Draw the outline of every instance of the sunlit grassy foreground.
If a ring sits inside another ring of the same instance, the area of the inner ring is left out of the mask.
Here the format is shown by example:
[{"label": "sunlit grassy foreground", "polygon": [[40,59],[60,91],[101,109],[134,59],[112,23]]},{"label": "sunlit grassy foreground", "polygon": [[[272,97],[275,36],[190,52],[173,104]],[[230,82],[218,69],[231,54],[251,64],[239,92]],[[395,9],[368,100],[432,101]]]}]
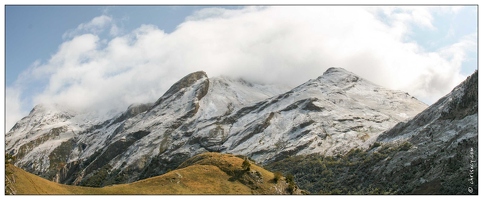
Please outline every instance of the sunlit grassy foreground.
[{"label": "sunlit grassy foreground", "polygon": [[287,183],[284,181],[274,181],[274,174],[252,163],[249,170],[242,168],[243,159],[234,155],[214,153],[205,153],[187,160],[177,169],[162,175],[126,184],[113,185],[100,188],[84,187],[59,184],[34,175],[12,165],[7,165],[7,171],[12,171],[14,176],[10,175],[14,181],[11,185],[16,194],[286,194]]}]

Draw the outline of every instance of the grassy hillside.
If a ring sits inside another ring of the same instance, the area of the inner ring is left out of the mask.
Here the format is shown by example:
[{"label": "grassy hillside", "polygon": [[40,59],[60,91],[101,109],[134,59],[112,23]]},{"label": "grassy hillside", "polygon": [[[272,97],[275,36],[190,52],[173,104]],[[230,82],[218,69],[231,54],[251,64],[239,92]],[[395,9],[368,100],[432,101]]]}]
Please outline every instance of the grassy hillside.
[{"label": "grassy hillside", "polygon": [[[206,153],[191,158],[186,161],[177,169],[160,176],[150,178],[127,184],[122,184],[97,188],[65,185],[52,182],[27,172],[10,164],[5,167],[8,174],[7,178],[11,181],[9,187],[16,194],[286,194],[290,193],[289,184],[282,178],[275,182],[273,173],[251,163],[248,170],[246,165],[242,167],[244,159],[233,155],[213,153]],[[300,194],[301,190],[296,189],[291,193]]]}]

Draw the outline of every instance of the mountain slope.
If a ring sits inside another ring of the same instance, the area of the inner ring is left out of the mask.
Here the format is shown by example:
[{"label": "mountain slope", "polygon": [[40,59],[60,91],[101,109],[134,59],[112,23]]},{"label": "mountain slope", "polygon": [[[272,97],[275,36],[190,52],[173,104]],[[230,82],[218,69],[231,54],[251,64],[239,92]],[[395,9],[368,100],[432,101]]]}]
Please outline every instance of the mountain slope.
[{"label": "mountain slope", "polygon": [[[42,177],[62,183],[89,186],[104,186],[117,183],[127,183],[163,174],[177,167],[188,158],[206,152],[230,153],[248,156],[258,163],[267,164],[290,156],[317,153],[328,155],[344,154],[354,147],[367,148],[383,131],[423,110],[427,106],[404,92],[388,90],[361,78],[352,73],[340,68],[330,68],[321,76],[305,83],[287,92],[281,87],[256,84],[224,77],[208,78],[205,72],[196,72],[186,76],[176,83],[163,95],[156,102],[130,106],[128,110],[112,118],[91,126],[80,123],[73,123],[67,118],[64,123],[76,124],[77,129],[59,129],[65,132],[74,133],[69,137],[63,137],[54,145],[49,145],[54,139],[50,137],[50,131],[63,127],[60,122],[52,123],[47,126],[37,127],[48,138],[44,140],[26,136],[22,123],[7,134],[7,150],[19,158],[16,165]],[[18,144],[11,138],[23,138],[27,141],[35,141],[32,145]],[[24,121],[37,119],[37,116],[29,115]],[[35,160],[23,155],[30,154],[39,159]],[[40,151],[43,146],[49,146],[49,151]]]},{"label": "mountain slope", "polygon": [[342,156],[326,156],[315,154],[308,156],[299,156],[286,159],[266,166],[269,170],[278,170],[294,174],[297,184],[312,193],[320,193],[329,194],[333,193],[352,194],[478,194],[478,174],[477,170],[478,144],[477,118],[478,102],[478,73],[475,72],[448,94],[409,121],[400,123],[381,134],[369,149],[354,149]]},{"label": "mountain slope", "polygon": [[[437,186],[430,192],[440,193],[459,194],[478,193],[477,182],[477,170],[470,172],[471,168],[477,169],[478,142],[478,73],[477,71],[452,90],[453,91],[439,100],[434,104],[408,122],[399,124],[378,137],[377,141],[390,144],[395,143],[408,142],[414,146],[410,151],[396,156],[392,161],[386,164],[386,169],[381,173],[387,173],[391,171],[399,171],[403,170],[400,164],[416,167],[425,168],[424,172],[417,173],[419,180],[414,180],[408,183],[420,187],[412,192],[418,192],[423,189],[424,184],[430,183]],[[401,157],[404,162],[398,161],[394,161]],[[467,187],[472,187],[473,191],[469,192]]]},{"label": "mountain slope", "polygon": [[81,130],[90,123],[81,119],[84,116],[76,116],[74,112],[65,111],[54,105],[37,105],[32,110],[29,115],[20,120],[5,136],[6,151],[10,154],[15,155],[18,159],[16,164],[31,172],[36,172],[36,174],[44,174],[51,170],[58,168],[58,163],[54,163],[50,158],[53,151],[64,143],[68,142],[72,138]]},{"label": "mountain slope", "polygon": [[[224,114],[230,110],[237,109],[243,106],[269,97],[286,90],[282,87],[252,84],[242,80],[237,80],[226,77],[213,78],[210,84],[205,72],[195,72],[183,78],[172,86],[166,93],[155,102],[130,106],[126,111],[111,119],[103,121],[84,121],[80,120],[83,116],[78,116],[74,113],[67,112],[55,106],[46,106],[40,105],[33,109],[30,115],[19,121],[13,129],[6,136],[7,149],[10,154],[16,155],[18,159],[16,164],[29,171],[46,178],[57,182],[79,184],[85,173],[95,172],[120,153],[129,153],[124,156],[133,159],[139,159],[139,157],[131,157],[132,151],[139,156],[152,157],[151,152],[162,150],[170,141],[175,140],[170,133],[194,115],[201,120],[206,120]],[[191,155],[186,155],[162,170],[148,176],[151,176],[164,173],[169,168],[173,169]],[[145,140],[156,145],[134,144],[133,151],[128,150],[129,147],[151,132],[151,128],[153,133]],[[128,182],[137,181],[141,177],[134,176]],[[211,101],[200,101],[206,94]],[[138,151],[137,147],[142,147],[148,150]],[[133,131],[124,129],[139,129]],[[141,178],[147,178],[147,174]]]},{"label": "mountain slope", "polygon": [[385,89],[359,77],[352,73],[340,68],[329,68],[323,75],[314,80],[309,81],[288,92],[258,103],[253,106],[244,108],[225,118],[226,126],[225,130],[229,130],[228,137],[223,146],[227,147],[226,152],[237,153],[249,156],[258,162],[269,163],[293,155],[302,154],[319,153],[331,155],[344,153],[355,147],[362,146],[366,147],[383,131],[391,127],[395,124],[417,114],[427,106],[404,92]]},{"label": "mountain slope", "polygon": [[[273,182],[274,174],[253,164],[252,164],[249,171],[243,170],[242,167],[243,159],[232,155],[226,155],[214,153],[205,153],[192,158],[183,164],[180,168],[167,173],[163,175],[142,180],[128,184],[123,184],[97,188],[64,185],[49,181],[29,173],[12,165],[7,165],[7,171],[13,172],[9,177],[14,181],[10,187],[17,194],[288,194],[288,184],[283,181]],[[299,195],[302,191],[297,189],[294,193]]]}]

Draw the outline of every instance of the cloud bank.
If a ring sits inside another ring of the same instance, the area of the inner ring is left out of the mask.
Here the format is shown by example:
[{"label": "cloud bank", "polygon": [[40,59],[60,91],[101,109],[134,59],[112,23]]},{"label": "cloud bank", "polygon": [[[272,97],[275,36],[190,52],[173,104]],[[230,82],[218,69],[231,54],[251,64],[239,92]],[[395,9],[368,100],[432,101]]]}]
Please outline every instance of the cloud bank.
[{"label": "cloud bank", "polygon": [[[342,67],[384,87],[406,91],[427,103],[432,103],[448,92],[465,78],[459,71],[468,51],[476,49],[476,34],[462,38],[459,42],[438,50],[430,52],[408,39],[412,25],[434,30],[432,14],[435,8],[415,7],[344,7],[340,6],[300,7],[281,6],[277,7],[247,7],[236,10],[217,8],[207,8],[192,14],[170,34],[152,25],[144,25],[124,35],[118,35],[119,29],[111,17],[102,15],[63,34],[66,40],[49,60],[35,64],[21,75],[13,86],[7,88],[7,130],[35,105],[55,103],[79,111],[97,111],[101,113],[121,111],[131,104],[156,101],[175,81],[192,72],[204,69],[210,77],[225,75],[243,78],[254,82],[295,86],[321,75],[328,67]],[[43,82],[46,86],[36,94],[26,94],[25,87]],[[440,9],[436,12],[457,12],[453,9]],[[109,37],[101,38],[102,31],[110,33]],[[32,100],[32,105],[26,105],[26,98]]]}]

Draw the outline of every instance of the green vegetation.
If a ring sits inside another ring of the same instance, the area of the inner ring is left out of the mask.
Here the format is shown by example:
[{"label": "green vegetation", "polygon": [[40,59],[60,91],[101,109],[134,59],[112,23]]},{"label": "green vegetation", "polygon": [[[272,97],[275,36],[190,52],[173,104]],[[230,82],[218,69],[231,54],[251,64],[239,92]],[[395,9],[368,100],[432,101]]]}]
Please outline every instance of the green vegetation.
[{"label": "green vegetation", "polygon": [[[394,152],[394,150],[383,146],[377,153],[370,153],[355,148],[343,156],[324,156],[318,155],[296,156],[266,166],[267,169],[285,171],[287,180],[290,186],[290,182],[296,183],[301,187],[307,190],[311,193],[320,194],[379,194],[383,191],[388,194],[394,193],[397,188],[392,188],[392,185],[388,185],[382,180],[376,180],[369,171],[378,162],[382,160]],[[292,164],[297,162],[297,165]]]},{"label": "green vegetation", "polygon": [[[357,149],[352,150],[343,156],[324,156],[318,155],[298,156],[283,160],[276,163],[270,164],[267,168],[274,170],[285,170],[286,173],[291,173],[298,177],[294,180],[302,187],[312,193],[325,194],[376,194],[382,190],[376,188],[384,188],[383,191],[390,191],[387,193],[391,193],[397,188],[392,188],[381,180],[376,180],[370,174],[369,170],[378,162],[387,157],[394,151],[388,147],[384,146],[378,152],[370,153]],[[299,163],[294,166],[293,163]]]},{"label": "green vegetation", "polygon": [[292,174],[287,174],[286,177],[286,183],[288,183],[288,187],[287,189],[290,194],[293,194],[294,193],[296,189],[296,185],[294,181],[294,178]]},{"label": "green vegetation", "polygon": [[250,169],[251,164],[250,163],[247,159],[245,159],[242,164],[242,169],[246,171],[249,171]]},{"label": "green vegetation", "polygon": [[382,143],[377,142],[373,143],[374,144],[370,147],[372,148],[376,148],[382,145],[380,144]]},{"label": "green vegetation", "polygon": [[411,143],[406,141],[407,142],[405,142],[400,146],[400,150],[403,151],[408,151],[412,146],[412,144]]},{"label": "green vegetation", "polygon": [[94,175],[90,177],[86,180],[81,183],[82,186],[93,187],[101,187],[103,182],[108,176],[111,169],[111,165],[107,164],[105,165],[95,173],[94,174]]},{"label": "green vegetation", "polygon": [[[286,174],[288,183],[293,177],[294,183],[313,194],[429,194],[469,194],[465,187],[468,183],[468,177],[461,176],[468,173],[468,168],[470,162],[467,157],[468,147],[476,147],[476,144],[469,144],[471,140],[459,142],[456,149],[446,150],[447,155],[457,155],[453,158],[442,159],[433,154],[425,159],[406,159],[410,162],[401,161],[414,155],[410,150],[413,146],[409,141],[398,145],[375,144],[367,150],[353,149],[344,155],[340,156],[328,156],[316,155],[294,156],[265,166],[265,168],[274,171],[280,171]],[[436,168],[441,178],[426,180],[420,179]],[[474,190],[473,194],[477,194],[477,180],[474,179]],[[398,164],[389,167],[390,162]],[[476,169],[473,176],[477,177]],[[473,150],[475,157],[477,151]]]},{"label": "green vegetation", "polygon": [[279,179],[280,181],[282,177],[283,177],[281,172],[277,171],[278,172],[274,172],[274,179],[273,179],[275,183],[278,183]]},{"label": "green vegetation", "polygon": [[14,163],[16,158],[17,157],[10,155],[12,154],[6,153],[5,154],[5,165]]}]

